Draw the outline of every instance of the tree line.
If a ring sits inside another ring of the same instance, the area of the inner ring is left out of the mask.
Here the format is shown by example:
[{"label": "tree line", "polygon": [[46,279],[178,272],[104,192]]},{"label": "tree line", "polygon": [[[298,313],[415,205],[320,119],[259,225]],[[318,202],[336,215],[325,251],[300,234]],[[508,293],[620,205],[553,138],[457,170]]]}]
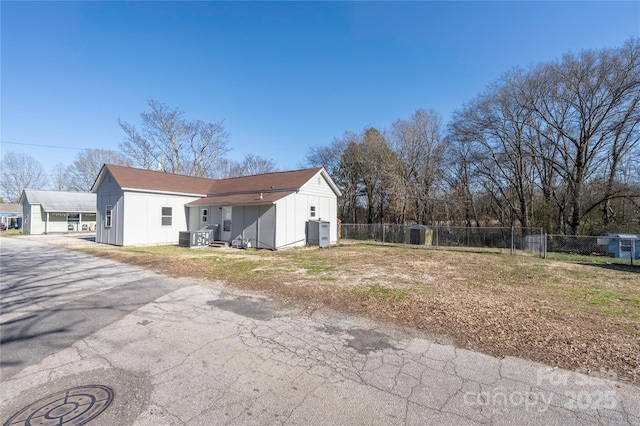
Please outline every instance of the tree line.
[{"label": "tree line", "polygon": [[224,128],[223,122],[214,123],[187,119],[183,111],[149,97],[147,101],[150,111],[141,113],[139,127],[122,120],[117,121],[124,133],[123,141],[119,144],[120,151],[97,149],[87,149],[79,152],[70,165],[56,164],[48,175],[41,164],[31,156],[9,152],[3,155],[0,161],[2,186],[0,186],[0,196],[3,202],[17,202],[24,188],[89,192],[103,164],[113,164],[199,177],[226,178],[277,171],[278,167],[275,161],[256,154],[247,154],[239,161],[226,158],[230,150],[229,135]]},{"label": "tree line", "polygon": [[[621,47],[569,53],[553,61],[509,71],[456,111],[447,125],[435,110],[417,109],[410,117],[395,120],[388,129],[365,128],[361,131],[347,131],[327,145],[310,148],[302,166],[324,166],[343,192],[338,208],[339,220],[352,223],[445,224],[469,226],[504,226],[543,227],[547,232],[578,235],[608,232],[640,232],[640,39],[631,39]],[[148,111],[141,114],[139,127],[119,119],[124,135],[119,152],[97,149],[81,151],[70,166],[57,165],[49,178],[32,157],[10,153],[2,156],[2,200],[16,202],[23,188],[88,191],[104,162],[201,177],[222,178],[277,171],[275,161],[251,154],[240,161],[228,160],[229,138],[223,123],[187,119],[183,111],[150,98]]]},{"label": "tree line", "polygon": [[619,48],[584,51],[524,69],[512,69],[457,111],[445,128],[437,111],[418,109],[408,119],[398,119],[385,131],[369,128],[359,132],[346,132],[328,145],[312,148],[306,157],[307,164],[325,167],[343,191],[339,206],[339,219],[351,223],[441,223],[470,226],[503,226],[542,227],[548,232],[577,235],[610,232],[640,232],[640,40],[632,39]]}]

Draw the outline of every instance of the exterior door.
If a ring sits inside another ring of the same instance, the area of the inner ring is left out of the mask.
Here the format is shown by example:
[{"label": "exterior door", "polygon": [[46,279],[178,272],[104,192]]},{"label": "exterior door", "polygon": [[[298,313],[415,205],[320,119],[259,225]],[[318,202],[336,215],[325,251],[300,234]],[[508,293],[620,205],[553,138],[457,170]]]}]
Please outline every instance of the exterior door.
[{"label": "exterior door", "polygon": [[222,241],[230,241],[231,237],[232,213],[232,207],[226,206],[222,208],[222,221],[221,228],[220,237]]},{"label": "exterior door", "polygon": [[198,229],[201,229],[209,225],[209,214],[210,210],[209,207],[201,207],[200,210],[200,225]]}]

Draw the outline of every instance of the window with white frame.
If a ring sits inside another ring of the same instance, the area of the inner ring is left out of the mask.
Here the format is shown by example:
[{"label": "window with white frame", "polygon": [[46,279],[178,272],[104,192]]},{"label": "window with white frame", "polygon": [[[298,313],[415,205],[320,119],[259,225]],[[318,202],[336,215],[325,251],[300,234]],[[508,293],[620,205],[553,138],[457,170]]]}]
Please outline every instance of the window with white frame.
[{"label": "window with white frame", "polygon": [[309,217],[314,218],[316,217],[316,206],[314,205],[310,205],[309,208]]},{"label": "window with white frame", "polygon": [[232,211],[231,207],[222,207],[223,225],[223,231],[225,232],[229,232],[231,231],[231,227]]},{"label": "window with white frame", "polygon": [[80,214],[78,213],[67,213],[67,218],[68,230],[73,230],[77,232],[80,221]]},{"label": "window with white frame", "polygon": [[202,209],[202,221],[203,223],[207,223],[208,221],[208,209],[204,208],[206,209]]},{"label": "window with white frame", "polygon": [[171,226],[172,224],[172,207],[162,207],[162,226]]},{"label": "window with white frame", "polygon": [[105,227],[109,227],[108,228],[112,227],[112,205],[108,205],[106,206],[105,219]]}]

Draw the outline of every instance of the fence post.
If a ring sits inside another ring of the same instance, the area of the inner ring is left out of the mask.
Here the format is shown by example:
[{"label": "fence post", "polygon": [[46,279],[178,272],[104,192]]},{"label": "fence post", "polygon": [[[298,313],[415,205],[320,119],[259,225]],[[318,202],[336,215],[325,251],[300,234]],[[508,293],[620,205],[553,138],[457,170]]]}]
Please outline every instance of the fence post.
[{"label": "fence post", "polygon": [[435,225],[435,245],[437,249],[439,246],[439,236],[438,225]]},{"label": "fence post", "polygon": [[514,228],[512,225],[511,230],[511,248],[510,252],[512,256],[514,253],[514,243],[515,245],[514,238]]},{"label": "fence post", "polygon": [[540,228],[540,232],[539,247],[539,254],[542,259],[543,257],[543,228]]},{"label": "fence post", "polygon": [[385,231],[386,225],[384,224],[382,224],[382,241],[384,245],[385,242]]},{"label": "fence post", "polygon": [[548,235],[546,232],[544,235],[544,253],[543,258],[546,259],[547,257],[547,251],[548,239]]}]

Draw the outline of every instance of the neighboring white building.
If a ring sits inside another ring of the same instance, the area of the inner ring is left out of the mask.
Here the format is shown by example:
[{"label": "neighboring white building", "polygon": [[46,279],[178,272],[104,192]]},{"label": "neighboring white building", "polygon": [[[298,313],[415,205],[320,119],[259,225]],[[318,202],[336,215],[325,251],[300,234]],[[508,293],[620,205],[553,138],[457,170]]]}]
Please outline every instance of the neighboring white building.
[{"label": "neighboring white building", "polygon": [[21,228],[22,222],[22,205],[13,203],[10,204],[0,203],[0,223],[5,223],[5,229],[14,228],[18,229]]},{"label": "neighboring white building", "polygon": [[97,195],[97,219],[96,242],[125,246],[178,243],[180,231],[194,231],[207,227],[215,229],[214,234],[217,240],[263,248],[276,249],[305,245],[307,221],[321,219],[330,223],[330,243],[337,243],[337,198],[341,193],[324,168],[316,168],[216,180],[199,178],[113,165],[104,165],[91,190]]},{"label": "neighboring white building", "polygon": [[23,234],[38,234],[80,232],[90,232],[95,230],[96,220],[96,194],[90,193],[23,189],[19,202],[22,206],[22,215],[23,219],[22,228]]}]

